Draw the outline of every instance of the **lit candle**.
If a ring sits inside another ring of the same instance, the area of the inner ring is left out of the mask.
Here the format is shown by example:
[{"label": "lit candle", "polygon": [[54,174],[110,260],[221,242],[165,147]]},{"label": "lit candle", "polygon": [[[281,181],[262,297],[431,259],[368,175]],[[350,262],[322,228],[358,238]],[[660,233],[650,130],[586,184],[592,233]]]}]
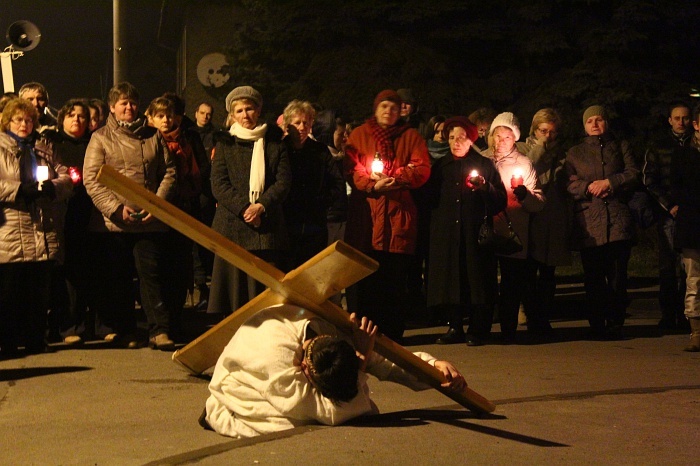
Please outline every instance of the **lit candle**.
[{"label": "lit candle", "polygon": [[384,169],[384,163],[382,162],[380,154],[377,152],[375,155],[371,165],[371,169],[373,173],[382,173]]},{"label": "lit candle", "polygon": [[73,184],[77,184],[81,182],[82,176],[80,168],[76,167],[70,167],[69,170],[69,175],[71,179]]},{"label": "lit candle", "polygon": [[479,174],[476,170],[472,170],[470,173],[467,181],[471,183],[471,184],[475,184],[478,183],[479,179]]},{"label": "lit candle", "polygon": [[515,188],[519,186],[523,185],[524,181],[523,179],[522,170],[520,169],[515,169],[513,174],[511,178],[511,188]]},{"label": "lit candle", "polygon": [[41,183],[49,178],[49,167],[47,166],[37,166],[36,171],[36,180],[38,181],[39,185],[38,189],[41,190]]}]

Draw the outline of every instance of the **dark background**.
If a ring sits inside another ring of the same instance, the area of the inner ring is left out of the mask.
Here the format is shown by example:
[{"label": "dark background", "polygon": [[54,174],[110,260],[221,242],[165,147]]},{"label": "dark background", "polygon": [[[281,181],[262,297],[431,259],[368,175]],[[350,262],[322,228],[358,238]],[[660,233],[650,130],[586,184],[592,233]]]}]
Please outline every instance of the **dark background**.
[{"label": "dark background", "polygon": [[[0,9],[0,32],[2,36],[3,48],[8,45],[4,37],[8,27],[16,20],[27,20],[35,24],[40,30],[42,35],[38,46],[13,62],[14,81],[16,92],[24,82],[38,81],[45,85],[49,91],[50,105],[60,108],[63,102],[73,97],[91,97],[106,98],[107,92],[112,85],[112,46],[113,42],[112,25],[112,0],[84,0],[62,1],[55,0],[13,1],[4,0]],[[157,0],[131,0],[126,2],[127,10],[127,45],[129,77],[138,87],[142,95],[143,104],[167,90],[172,91],[175,86],[175,51],[159,45],[157,38],[162,1]]]},{"label": "dark background", "polygon": [[[188,37],[204,43],[214,30],[227,38],[205,46],[210,51],[224,52],[232,64],[231,85],[252,84],[265,96],[265,115],[278,115],[286,103],[295,98],[310,100],[328,108],[340,109],[349,119],[363,119],[371,110],[372,99],[381,89],[411,87],[425,119],[435,114],[466,114],[483,105],[520,116],[523,135],[527,134],[531,117],[537,109],[551,105],[561,112],[565,121],[563,137],[573,141],[582,135],[581,114],[588,105],[600,103],[609,107],[615,131],[640,144],[653,132],[666,129],[667,103],[681,98],[694,105],[699,100],[688,97],[692,88],[700,86],[700,2],[696,0],[446,0],[438,1],[416,0],[237,0],[127,0],[128,79],[141,90],[143,105],[166,90],[175,90],[176,52],[181,24],[188,22]],[[26,18],[42,30],[41,44],[14,62],[15,88],[32,79],[44,83],[50,91],[50,102],[55,108],[70,97],[104,97],[112,82],[112,2],[108,0],[44,1],[4,1],[0,11],[0,32],[14,21]],[[158,34],[162,11],[166,20],[168,34]],[[189,57],[188,67],[195,66],[199,57]],[[193,25],[194,16],[202,20]]]}]

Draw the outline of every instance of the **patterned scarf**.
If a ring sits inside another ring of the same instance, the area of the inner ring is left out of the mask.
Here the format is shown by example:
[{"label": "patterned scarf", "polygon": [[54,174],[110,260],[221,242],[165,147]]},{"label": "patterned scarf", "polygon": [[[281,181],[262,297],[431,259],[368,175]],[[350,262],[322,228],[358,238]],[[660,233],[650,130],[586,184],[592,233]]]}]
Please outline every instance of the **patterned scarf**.
[{"label": "patterned scarf", "polygon": [[251,204],[254,204],[263,192],[265,184],[264,138],[267,128],[266,124],[260,125],[252,130],[247,129],[235,123],[231,126],[229,133],[233,136],[240,139],[248,141],[254,141],[249,182],[250,187],[249,200]]},{"label": "patterned scarf", "polygon": [[176,161],[178,178],[178,186],[182,199],[191,199],[198,196],[201,192],[201,184],[200,171],[191,146],[185,137],[181,137],[181,128],[177,127],[169,132],[162,134],[167,144],[169,151]]},{"label": "patterned scarf", "polygon": [[377,149],[384,163],[385,173],[390,173],[396,156],[394,149],[394,141],[404,132],[411,127],[407,123],[393,125],[383,129],[376,121],[376,117],[373,117],[366,121],[369,125]]}]

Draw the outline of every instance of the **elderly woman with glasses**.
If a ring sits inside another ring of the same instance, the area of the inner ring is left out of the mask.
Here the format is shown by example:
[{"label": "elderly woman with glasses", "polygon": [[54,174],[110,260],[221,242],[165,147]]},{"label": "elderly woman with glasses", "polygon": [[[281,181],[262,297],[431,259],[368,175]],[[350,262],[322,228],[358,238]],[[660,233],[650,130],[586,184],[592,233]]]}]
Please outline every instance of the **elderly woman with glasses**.
[{"label": "elderly woman with glasses", "polygon": [[537,270],[533,291],[527,298],[531,302],[526,306],[528,331],[539,333],[551,331],[549,320],[556,290],[555,267],[571,264],[571,254],[569,250],[569,237],[571,230],[572,214],[572,201],[566,189],[567,179],[563,167],[566,154],[558,139],[558,134],[561,127],[561,119],[557,111],[551,108],[542,108],[533,115],[529,136],[524,143],[518,143],[518,149],[530,159],[535,170],[543,193],[547,200],[541,212],[531,214],[529,236],[529,260],[533,262]]},{"label": "elderly woman with glasses", "polygon": [[18,346],[23,345],[27,354],[44,352],[46,348],[45,340],[46,318],[49,302],[51,269],[56,262],[62,260],[62,246],[64,203],[71,193],[71,182],[66,168],[55,160],[52,147],[38,137],[36,131],[39,115],[30,102],[23,99],[12,99],[4,107],[0,121],[0,201],[2,208],[0,226],[0,358],[11,357],[17,354]]}]

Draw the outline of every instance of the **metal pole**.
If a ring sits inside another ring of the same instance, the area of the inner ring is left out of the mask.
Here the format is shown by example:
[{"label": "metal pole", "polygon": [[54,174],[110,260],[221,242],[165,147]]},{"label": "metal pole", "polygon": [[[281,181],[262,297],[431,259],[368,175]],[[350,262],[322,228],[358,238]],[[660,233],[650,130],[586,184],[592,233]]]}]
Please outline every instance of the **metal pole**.
[{"label": "metal pole", "polygon": [[115,85],[125,80],[127,73],[127,59],[125,39],[126,37],[125,29],[126,13],[126,0],[113,0],[113,80]]}]

